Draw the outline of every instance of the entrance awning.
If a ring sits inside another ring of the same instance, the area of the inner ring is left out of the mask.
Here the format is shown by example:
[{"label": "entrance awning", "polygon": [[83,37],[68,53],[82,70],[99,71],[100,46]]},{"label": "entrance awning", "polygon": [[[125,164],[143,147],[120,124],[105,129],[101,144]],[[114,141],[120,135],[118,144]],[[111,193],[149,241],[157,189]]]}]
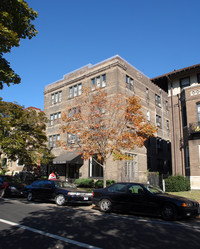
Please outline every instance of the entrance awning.
[{"label": "entrance awning", "polygon": [[65,152],[53,159],[53,164],[64,164],[68,163],[77,164],[81,164],[82,166],[83,162],[83,159],[82,159],[80,154],[76,151],[72,151],[72,152],[67,151]]}]

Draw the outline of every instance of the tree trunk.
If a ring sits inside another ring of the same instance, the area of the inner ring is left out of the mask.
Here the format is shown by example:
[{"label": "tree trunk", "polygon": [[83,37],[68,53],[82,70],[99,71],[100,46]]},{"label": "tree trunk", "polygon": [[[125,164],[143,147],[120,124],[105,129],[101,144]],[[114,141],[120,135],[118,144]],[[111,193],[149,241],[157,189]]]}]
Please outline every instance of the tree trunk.
[{"label": "tree trunk", "polygon": [[106,185],[106,179],[107,181],[106,176],[106,162],[104,162],[103,165],[103,186],[105,189]]}]

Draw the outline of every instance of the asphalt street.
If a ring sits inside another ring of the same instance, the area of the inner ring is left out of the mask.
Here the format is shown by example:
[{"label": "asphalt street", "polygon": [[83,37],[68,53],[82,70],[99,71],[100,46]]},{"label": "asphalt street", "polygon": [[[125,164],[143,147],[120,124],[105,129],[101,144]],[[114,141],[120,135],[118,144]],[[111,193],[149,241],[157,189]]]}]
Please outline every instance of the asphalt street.
[{"label": "asphalt street", "polygon": [[120,248],[125,249],[131,248],[142,249],[153,248],[172,249],[200,248],[200,219],[186,220],[181,220],[174,222],[168,222],[156,217],[134,216],[136,215],[118,213],[104,214],[92,206],[71,206],[57,207],[54,203],[28,202],[24,199],[0,199],[0,249],[43,249],[88,248],[99,249],[97,248],[112,249]]}]

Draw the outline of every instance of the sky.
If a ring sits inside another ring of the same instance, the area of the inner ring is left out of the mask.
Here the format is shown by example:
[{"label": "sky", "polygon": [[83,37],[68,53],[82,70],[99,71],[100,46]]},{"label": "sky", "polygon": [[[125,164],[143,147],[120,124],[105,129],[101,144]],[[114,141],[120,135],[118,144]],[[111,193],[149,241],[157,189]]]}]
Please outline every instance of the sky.
[{"label": "sky", "polygon": [[196,64],[200,64],[200,20],[199,16],[200,0],[55,0],[26,0],[29,6],[38,12],[38,17],[33,23],[38,31],[37,36],[31,39],[21,40],[19,47],[13,48],[9,54],[4,54],[4,56],[10,63],[11,68],[22,78],[21,83],[17,85],[4,86],[3,90],[0,90],[0,95],[4,101],[15,102],[25,107],[32,106],[44,110],[44,90],[46,86],[63,78],[63,76],[90,63],[93,65],[116,55],[122,56],[121,57],[150,78],[158,76],[168,72]]}]

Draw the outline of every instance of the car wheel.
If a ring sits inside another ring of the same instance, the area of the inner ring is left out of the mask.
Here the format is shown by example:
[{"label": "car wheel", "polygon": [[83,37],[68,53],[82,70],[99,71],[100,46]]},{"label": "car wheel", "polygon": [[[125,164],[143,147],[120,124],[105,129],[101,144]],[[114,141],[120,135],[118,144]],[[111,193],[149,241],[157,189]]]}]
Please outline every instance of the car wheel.
[{"label": "car wheel", "polygon": [[63,194],[60,194],[56,196],[55,201],[58,206],[63,206],[65,202],[65,198]]},{"label": "car wheel", "polygon": [[163,219],[169,221],[176,220],[177,216],[177,212],[176,207],[172,204],[166,204],[162,207],[161,214]]},{"label": "car wheel", "polygon": [[100,210],[100,211],[105,212],[110,212],[112,208],[112,204],[110,200],[106,199],[102,199],[99,204]]},{"label": "car wheel", "polygon": [[27,196],[27,200],[30,201],[34,200],[33,199],[33,195],[30,191]]}]

